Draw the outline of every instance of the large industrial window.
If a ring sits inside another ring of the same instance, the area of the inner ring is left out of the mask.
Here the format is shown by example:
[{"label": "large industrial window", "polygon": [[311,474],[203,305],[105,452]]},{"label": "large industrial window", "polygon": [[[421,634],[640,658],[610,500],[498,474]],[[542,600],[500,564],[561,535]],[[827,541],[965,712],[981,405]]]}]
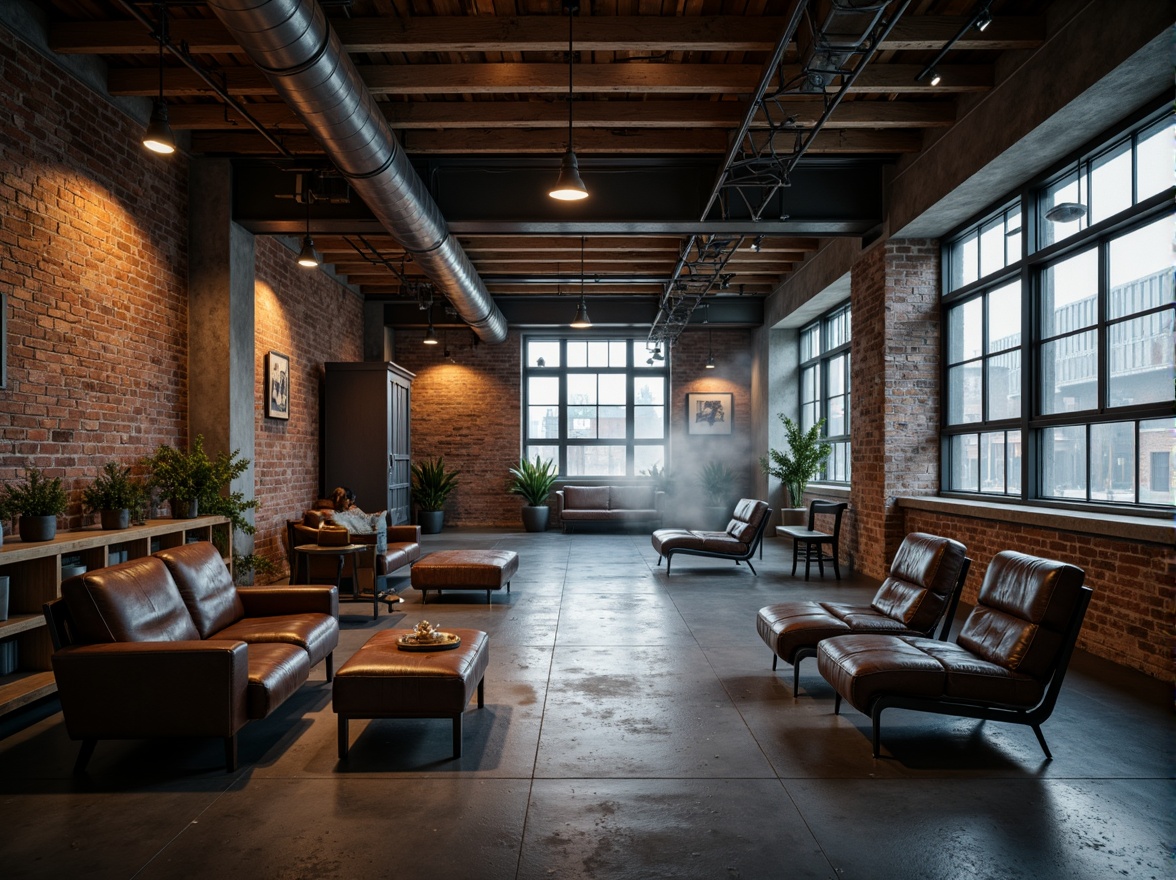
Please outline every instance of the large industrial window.
[{"label": "large industrial window", "polygon": [[668,429],[668,362],[658,351],[656,359],[645,349],[645,339],[609,338],[558,338],[534,336],[524,338],[523,403],[524,420],[523,451],[527,458],[553,459],[558,465],[561,478],[595,477],[606,478],[637,476],[653,467],[666,468]]},{"label": "large industrial window", "polygon": [[943,440],[944,490],[1049,502],[1173,507],[1172,451],[1175,435],[1173,376],[1174,297],[1171,242],[1173,232],[1171,156],[1173,117],[1166,109],[1105,140],[953,236],[944,247],[945,398]]},{"label": "large industrial window", "polygon": [[849,483],[851,476],[850,434],[850,369],[851,315],[849,306],[845,306],[827,314],[800,331],[800,427],[807,432],[820,418],[825,420],[823,434],[832,446],[831,454],[826,460],[819,478],[825,481]]}]

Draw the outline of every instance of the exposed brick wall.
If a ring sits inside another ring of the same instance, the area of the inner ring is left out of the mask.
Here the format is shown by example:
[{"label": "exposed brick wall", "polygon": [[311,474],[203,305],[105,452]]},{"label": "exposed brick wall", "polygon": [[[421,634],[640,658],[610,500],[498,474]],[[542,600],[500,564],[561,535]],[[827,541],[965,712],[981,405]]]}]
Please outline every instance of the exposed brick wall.
[{"label": "exposed brick wall", "polygon": [[859,570],[873,577],[883,577],[906,531],[893,499],[903,495],[929,495],[938,492],[939,368],[939,249],[936,241],[890,241],[865,253],[851,270],[853,415],[851,431],[853,470],[851,504],[856,524],[849,547]]},{"label": "exposed brick wall", "polygon": [[[711,528],[703,511],[703,496],[698,473],[707,462],[717,461],[726,464],[735,475],[731,488],[733,498],[746,497],[752,493],[759,456],[767,451],[752,448],[751,392],[751,333],[746,330],[685,331],[673,347],[671,365],[670,416],[672,474],[676,490],[672,504],[666,514],[668,525]],[[686,402],[688,394],[698,392],[726,392],[734,394],[731,435],[691,435],[688,431]],[[713,352],[716,364],[715,370],[704,369],[709,352]]]},{"label": "exposed brick wall", "polygon": [[1014,550],[1067,562],[1083,568],[1086,574],[1085,584],[1094,591],[1079,640],[1079,647],[1097,655],[1168,681],[1172,677],[1171,655],[1174,612],[1173,581],[1176,576],[1176,561],[1170,548],[1081,535],[997,521],[908,509],[904,511],[905,531],[922,531],[954,538],[965,545],[973,562],[962,601],[974,604],[990,560],[1001,550]]},{"label": "exposed brick wall", "polygon": [[[464,328],[438,328],[445,345],[423,346],[423,330],[404,330],[395,332],[396,362],[417,375],[412,387],[411,445],[413,462],[441,455],[448,466],[460,470],[459,482],[446,507],[445,526],[520,526],[522,498],[507,493],[508,468],[519,461],[521,424],[520,376],[521,372],[520,335],[512,330],[504,343],[496,345],[479,344],[471,331]],[[443,357],[447,347],[454,361]]]},{"label": "exposed brick wall", "polygon": [[[274,240],[258,236],[255,241],[255,487],[258,503],[254,552],[278,564],[280,576],[286,574],[285,520],[300,515],[318,496],[320,472],[320,404],[325,362],[362,360],[363,307],[360,299],[321,271],[308,271],[295,263],[295,254]],[[288,421],[265,417],[265,361],[270,350],[289,356],[291,369],[291,416]]]},{"label": "exposed brick wall", "polygon": [[[444,345],[429,348],[420,344],[424,334],[418,330],[396,331],[395,344],[397,363],[417,374],[412,391],[412,444],[414,461],[439,454],[461,471],[460,484],[446,509],[447,526],[519,526],[522,500],[506,493],[509,466],[517,462],[521,447],[520,334],[513,330],[505,343],[496,346],[474,345],[468,329],[440,330],[457,364],[443,358]],[[684,333],[672,351],[670,415],[674,474],[683,500],[696,493],[696,462],[719,455],[744,474],[736,491],[749,492],[752,474],[749,454],[750,416],[748,330],[715,331],[712,344],[718,367],[715,371],[704,370],[708,350],[706,333]],[[730,391],[735,394],[734,433],[729,437],[689,437],[685,431],[685,396],[688,391]]]},{"label": "exposed brick wall", "polygon": [[139,147],[141,128],[92,91],[59,70],[5,29],[0,32],[0,195],[0,285],[9,293],[8,387],[0,390],[0,483],[19,477],[31,465],[63,479],[72,501],[62,527],[75,528],[90,520],[81,513],[80,494],[108,460],[133,464],[161,443],[185,443],[187,412],[187,162],[184,156],[155,157]]}]

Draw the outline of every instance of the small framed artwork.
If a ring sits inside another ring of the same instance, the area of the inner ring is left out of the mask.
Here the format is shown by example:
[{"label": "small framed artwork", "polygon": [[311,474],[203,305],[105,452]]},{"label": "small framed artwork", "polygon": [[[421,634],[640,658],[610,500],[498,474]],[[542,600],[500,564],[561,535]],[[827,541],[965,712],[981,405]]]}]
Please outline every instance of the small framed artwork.
[{"label": "small framed artwork", "polygon": [[290,419],[290,357],[270,350],[266,359],[266,400],[265,413],[266,417],[286,420]]},{"label": "small framed artwork", "polygon": [[688,435],[728,435],[732,433],[733,410],[733,393],[705,392],[687,393],[687,403]]}]

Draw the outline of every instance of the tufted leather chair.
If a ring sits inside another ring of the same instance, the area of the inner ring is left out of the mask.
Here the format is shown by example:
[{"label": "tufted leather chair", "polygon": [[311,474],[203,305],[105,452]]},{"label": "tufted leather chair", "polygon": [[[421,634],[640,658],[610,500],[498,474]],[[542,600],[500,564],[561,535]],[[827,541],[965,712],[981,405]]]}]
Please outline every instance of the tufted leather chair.
[{"label": "tufted leather chair", "polygon": [[842,698],[873,719],[873,756],[878,757],[881,713],[889,707],[1024,724],[1032,728],[1047,759],[1053,758],[1039,726],[1051,715],[1093,591],[1083,586],[1084,571],[1069,564],[1003,550],[990,562],[976,605],[967,618],[955,643],[905,635],[845,635],[821,641],[818,651],[818,671],[837,691],[835,712],[839,711]]},{"label": "tufted leather chair", "polygon": [[904,540],[896,553],[889,573],[869,605],[809,601],[774,604],[760,609],[756,621],[758,634],[773,651],[773,671],[781,658],[793,666],[794,696],[798,695],[800,662],[805,658],[816,656],[818,643],[827,638],[853,633],[874,633],[932,635],[940,619],[945,621],[939,638],[946,640],[970,564],[963,545],[951,539],[922,533],[911,533]]}]

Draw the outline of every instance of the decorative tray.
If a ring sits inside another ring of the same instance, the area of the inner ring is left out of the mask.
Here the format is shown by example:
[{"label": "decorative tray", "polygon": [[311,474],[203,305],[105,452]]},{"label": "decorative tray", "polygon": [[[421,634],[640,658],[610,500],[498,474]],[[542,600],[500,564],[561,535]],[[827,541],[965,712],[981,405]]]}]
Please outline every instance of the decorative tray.
[{"label": "decorative tray", "polygon": [[460,636],[450,633],[437,632],[431,637],[419,637],[414,634],[401,636],[397,640],[398,649],[404,651],[430,651],[450,649],[455,648],[461,644]]}]

